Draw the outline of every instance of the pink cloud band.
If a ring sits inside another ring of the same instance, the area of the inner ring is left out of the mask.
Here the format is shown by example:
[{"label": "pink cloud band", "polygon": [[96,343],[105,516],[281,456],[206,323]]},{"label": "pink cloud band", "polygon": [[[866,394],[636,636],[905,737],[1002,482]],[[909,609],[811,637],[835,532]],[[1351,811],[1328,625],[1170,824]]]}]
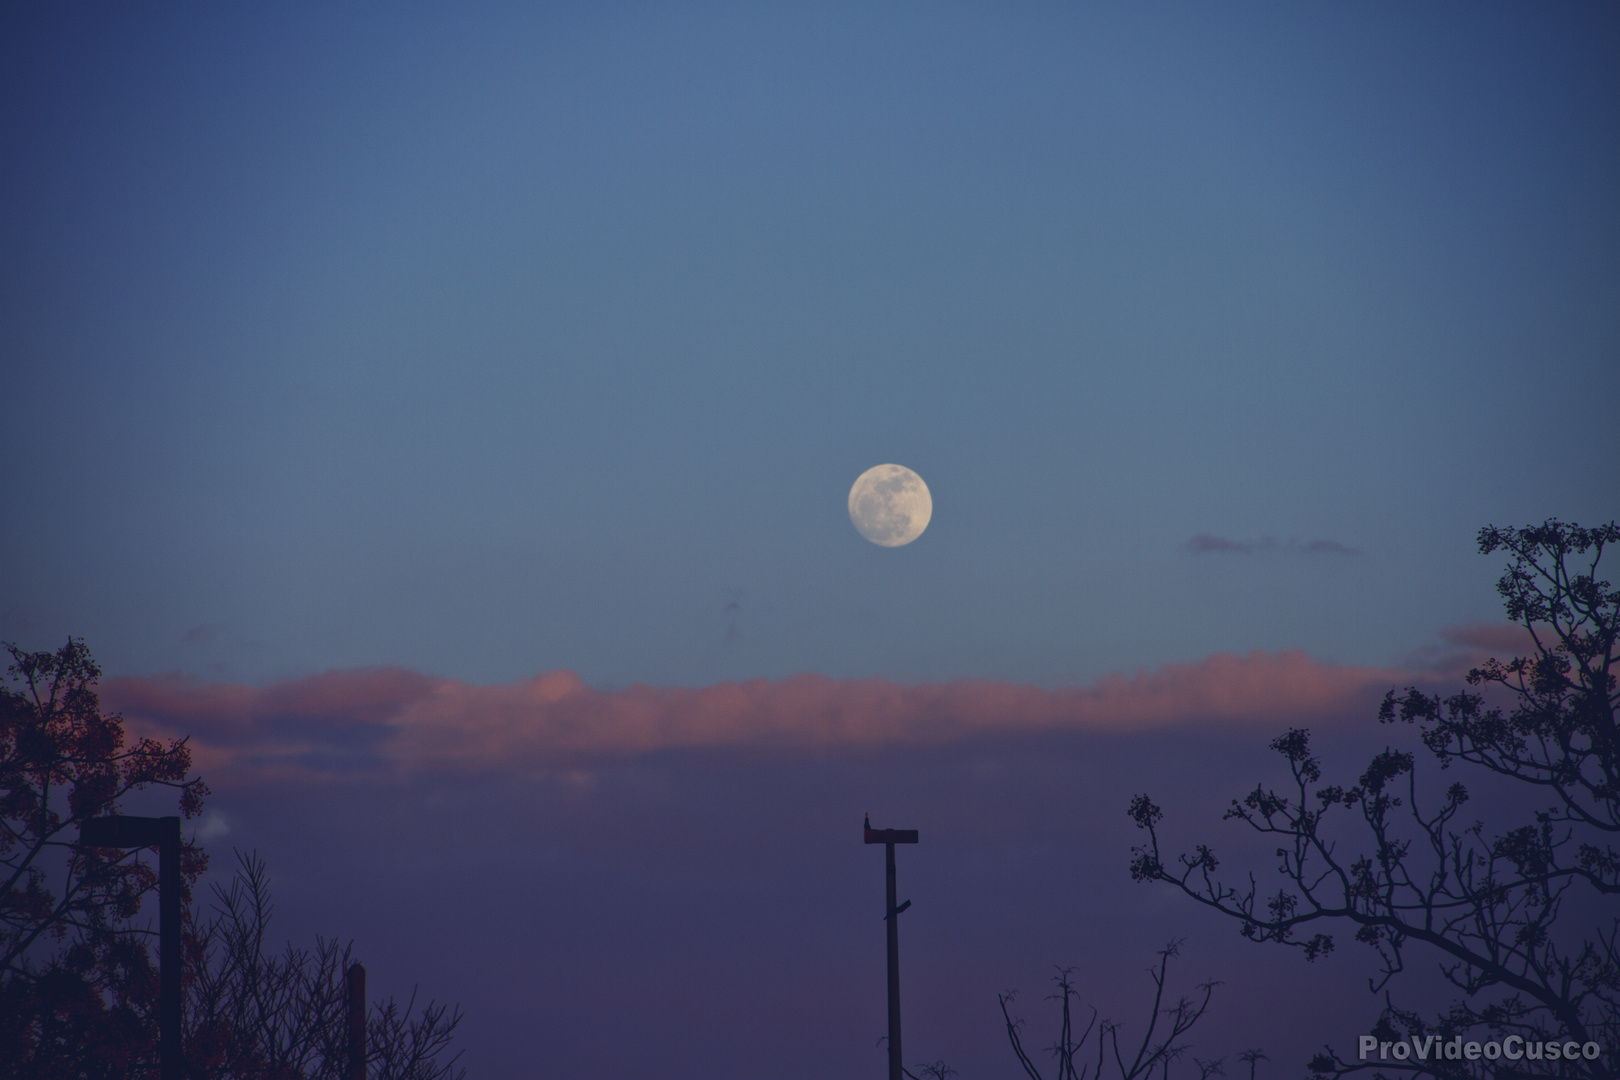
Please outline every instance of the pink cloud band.
[{"label": "pink cloud band", "polygon": [[555,671],[518,683],[481,686],[390,667],[336,671],[262,687],[207,683],[177,675],[111,679],[101,687],[105,707],[122,712],[135,732],[163,736],[190,736],[200,770],[250,774],[548,770],[588,758],[687,747],[751,746],[816,749],[938,745],[986,735],[1069,730],[1136,731],[1179,726],[1277,726],[1366,713],[1377,694],[1415,678],[1403,670],[1340,666],[1314,661],[1301,652],[1227,654],[1056,690],[989,679],[906,685],[881,679],[839,680],[816,675],[722,683],[702,688],[635,686],[620,690],[594,690],[569,671]]}]

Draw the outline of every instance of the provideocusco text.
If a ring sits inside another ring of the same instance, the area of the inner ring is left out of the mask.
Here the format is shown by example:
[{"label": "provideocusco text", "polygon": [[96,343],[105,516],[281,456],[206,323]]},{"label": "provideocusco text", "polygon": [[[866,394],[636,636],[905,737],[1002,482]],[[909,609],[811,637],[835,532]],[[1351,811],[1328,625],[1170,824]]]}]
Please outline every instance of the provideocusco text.
[{"label": "provideocusco text", "polygon": [[1595,1041],[1580,1042],[1572,1040],[1528,1041],[1517,1034],[1485,1042],[1465,1041],[1459,1036],[1445,1042],[1435,1035],[1383,1041],[1373,1035],[1361,1035],[1358,1040],[1358,1059],[1364,1062],[1374,1055],[1379,1060],[1415,1061],[1497,1059],[1542,1061],[1569,1060],[1597,1060],[1602,1054],[1602,1047]]}]

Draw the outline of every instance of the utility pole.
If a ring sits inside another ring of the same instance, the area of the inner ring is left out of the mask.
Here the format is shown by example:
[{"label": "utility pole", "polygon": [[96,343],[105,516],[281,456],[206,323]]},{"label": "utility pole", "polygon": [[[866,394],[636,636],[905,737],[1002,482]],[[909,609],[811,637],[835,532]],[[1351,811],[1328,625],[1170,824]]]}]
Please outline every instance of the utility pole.
[{"label": "utility pole", "polygon": [[181,1046],[182,993],[181,819],[176,816],[158,818],[123,815],[113,815],[84,820],[81,826],[80,847],[131,848],[158,847],[160,854],[159,883],[160,913],[160,1080],[181,1080],[183,1065]]},{"label": "utility pole", "polygon": [[898,916],[912,904],[909,900],[897,905],[895,843],[914,844],[918,842],[918,830],[872,829],[868,814],[864,823],[864,843],[869,844],[885,844],[886,896],[887,950],[889,1080],[904,1080],[899,993]]},{"label": "utility pole", "polygon": [[357,961],[346,972],[347,1003],[347,1064],[343,1080],[366,1080],[367,1036],[366,1024],[367,1006],[365,968]]}]

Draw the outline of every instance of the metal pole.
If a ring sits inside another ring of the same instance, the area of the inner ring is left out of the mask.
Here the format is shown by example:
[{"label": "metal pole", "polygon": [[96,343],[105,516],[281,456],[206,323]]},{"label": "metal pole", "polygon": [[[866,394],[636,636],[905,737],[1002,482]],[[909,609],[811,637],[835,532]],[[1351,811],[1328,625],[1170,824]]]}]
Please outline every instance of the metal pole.
[{"label": "metal pole", "polygon": [[183,842],[179,816],[158,818],[127,815],[108,815],[86,819],[81,825],[80,846],[91,848],[159,848],[160,981],[159,986],[159,1075],[162,1080],[181,1080],[184,1067],[182,1048],[182,974],[183,952],[182,862]]},{"label": "metal pole", "polygon": [[895,843],[914,844],[918,842],[918,830],[872,829],[868,815],[864,822],[863,835],[865,844],[885,844],[886,888],[886,904],[884,918],[887,924],[888,1028],[889,1080],[905,1080],[902,1060],[899,990],[898,935],[898,916],[911,906],[911,902],[897,903]]},{"label": "metal pole", "polygon": [[888,1026],[889,1080],[903,1080],[899,987],[898,922],[895,847],[892,841],[885,844],[886,872]]},{"label": "metal pole", "polygon": [[162,818],[160,826],[160,1073],[162,1080],[181,1080],[183,1065],[181,1042],[182,1018],[182,932],[181,861],[182,844],[181,819],[176,816]]},{"label": "metal pole", "polygon": [[366,1059],[367,1053],[365,968],[357,962],[347,971],[347,1012],[348,1060],[344,1080],[366,1080]]}]

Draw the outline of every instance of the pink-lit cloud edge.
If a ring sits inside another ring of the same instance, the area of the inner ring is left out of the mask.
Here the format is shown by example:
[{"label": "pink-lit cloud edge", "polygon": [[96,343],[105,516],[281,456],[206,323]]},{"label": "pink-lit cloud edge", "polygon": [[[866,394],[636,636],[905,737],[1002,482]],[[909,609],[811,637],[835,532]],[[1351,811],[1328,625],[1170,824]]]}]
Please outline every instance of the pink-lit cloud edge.
[{"label": "pink-lit cloud edge", "polygon": [[824,750],[943,745],[982,736],[1076,730],[1135,732],[1184,726],[1241,727],[1304,724],[1366,713],[1368,703],[1390,687],[1451,681],[1485,655],[1522,651],[1524,632],[1516,627],[1475,626],[1443,632],[1444,646],[1420,652],[1399,668],[1353,667],[1320,662],[1298,651],[1227,653],[1058,690],[982,678],[910,685],[881,679],[842,680],[810,674],[691,688],[635,685],[619,690],[595,690],[570,671],[554,671],[510,684],[479,685],[388,667],[333,671],[262,687],[212,683],[178,675],[115,678],[102,684],[103,705],[124,715],[132,733],[163,738],[189,736],[196,766],[208,773],[250,778],[366,772],[503,772],[558,769],[582,760],[683,748],[748,746]]}]

